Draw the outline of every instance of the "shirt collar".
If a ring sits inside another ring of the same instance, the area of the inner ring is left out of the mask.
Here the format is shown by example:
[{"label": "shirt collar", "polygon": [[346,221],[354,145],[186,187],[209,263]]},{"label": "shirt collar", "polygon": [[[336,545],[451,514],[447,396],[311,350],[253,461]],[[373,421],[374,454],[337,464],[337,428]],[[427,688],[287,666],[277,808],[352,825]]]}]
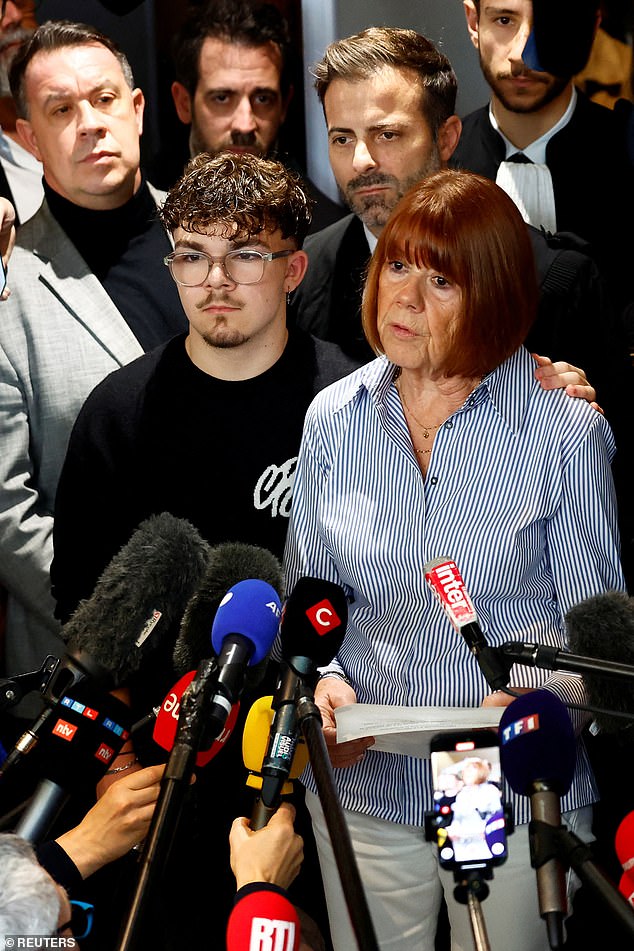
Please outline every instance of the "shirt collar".
[{"label": "shirt collar", "polygon": [[[573,114],[577,101],[577,92],[573,84],[569,104],[566,110],[557,123],[540,137],[521,150],[531,161],[537,164],[546,164],[546,147],[551,138],[564,127],[568,124]],[[492,126],[502,138],[506,146],[505,160],[519,149],[510,141],[501,130],[493,113],[492,103],[489,103],[489,118]]]},{"label": "shirt collar", "polygon": [[[514,434],[519,434],[526,411],[529,395],[537,384],[534,377],[534,362],[528,351],[522,346],[506,360],[488,374],[484,378],[468,398],[467,403],[471,406],[476,406],[480,403],[489,400],[499,415]],[[389,389],[394,381],[397,368],[384,355],[361,368],[359,379],[359,388],[365,388],[372,402],[378,406],[385,403]]]}]

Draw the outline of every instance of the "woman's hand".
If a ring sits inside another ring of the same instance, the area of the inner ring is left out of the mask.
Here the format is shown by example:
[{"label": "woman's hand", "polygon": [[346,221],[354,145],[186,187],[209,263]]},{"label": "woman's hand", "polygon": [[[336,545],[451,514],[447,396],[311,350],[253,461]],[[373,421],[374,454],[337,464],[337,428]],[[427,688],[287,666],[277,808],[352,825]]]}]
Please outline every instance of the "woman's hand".
[{"label": "woman's hand", "polygon": [[318,682],[315,691],[315,702],[321,712],[323,728],[323,733],[333,767],[344,767],[354,765],[362,759],[367,749],[375,744],[374,737],[364,737],[338,744],[336,734],[336,721],[334,712],[337,707],[357,703],[357,698],[354,689],[339,678],[326,676]]}]

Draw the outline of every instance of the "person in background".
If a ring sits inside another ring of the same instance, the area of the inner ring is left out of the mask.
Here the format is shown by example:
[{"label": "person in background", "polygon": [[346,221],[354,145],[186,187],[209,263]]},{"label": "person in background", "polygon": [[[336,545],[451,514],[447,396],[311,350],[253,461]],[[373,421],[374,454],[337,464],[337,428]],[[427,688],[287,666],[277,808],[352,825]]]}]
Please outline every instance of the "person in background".
[{"label": "person in background", "polygon": [[[9,75],[18,117],[16,127],[26,149],[43,162],[45,199],[37,213],[21,227],[10,261],[11,296],[1,304],[0,339],[0,581],[8,591],[4,668],[7,676],[38,669],[47,655],[64,652],[50,588],[54,496],[70,430],[78,411],[89,392],[105,375],[180,332],[187,324],[176,289],[161,260],[173,246],[157,218],[157,202],[164,197],[149,186],[139,166],[144,103],[143,92],[135,85],[127,60],[111,40],[85,24],[52,20],[41,25],[14,57]],[[39,698],[30,696],[1,720],[0,732],[9,744],[39,711]]]},{"label": "person in background", "polygon": [[4,941],[7,936],[51,936],[71,918],[71,905],[65,889],[55,881],[45,869],[39,864],[35,850],[31,843],[12,833],[0,833],[0,935],[3,935],[3,947],[7,947]]},{"label": "person in background", "polygon": [[301,172],[314,205],[311,229],[317,230],[344,216],[346,210],[319,190],[300,169],[296,160],[284,150],[280,151],[280,140],[293,92],[293,52],[290,40],[288,23],[276,5],[258,0],[208,0],[192,10],[174,39],[173,54],[175,77],[171,90],[178,119],[189,128],[189,155],[176,156],[172,166],[164,167],[165,155],[159,154],[151,165],[154,181],[168,189],[180,176],[187,159],[203,152],[215,154],[224,149],[277,158],[293,170]]},{"label": "person in background", "polygon": [[[632,160],[628,152],[625,123],[619,113],[593,103],[575,85],[573,72],[566,55],[568,37],[560,36],[563,61],[556,74],[527,66],[525,47],[535,23],[533,0],[510,0],[501,10],[478,0],[463,0],[469,36],[478,53],[481,70],[491,90],[490,103],[464,117],[462,134],[450,164],[472,170],[496,180],[514,198],[526,221],[549,232],[572,232],[587,243],[609,285],[620,314],[634,298],[630,249],[621,236],[627,232],[634,214],[634,178]],[[576,13],[598,26],[600,2],[586,4]]]},{"label": "person in background", "polygon": [[[544,686],[566,702],[583,703],[584,687],[580,677],[515,666],[509,692],[493,692],[424,579],[424,565],[446,553],[459,565],[489,643],[531,639],[564,649],[568,643],[564,617],[571,606],[598,592],[624,589],[611,468],[615,442],[606,419],[582,400],[571,400],[561,390],[543,391],[534,378],[535,361],[522,344],[537,312],[538,292],[532,248],[524,221],[510,197],[491,180],[468,172],[445,169],[429,175],[406,193],[383,228],[370,264],[363,305],[364,329],[378,357],[317,395],[308,410],[299,455],[284,563],[289,588],[305,574],[341,584],[350,603],[346,636],[333,662],[322,669],[315,691],[340,797],[380,946],[395,951],[432,951],[443,891],[450,919],[452,948],[468,951],[473,939],[467,908],[453,897],[453,876],[440,870],[433,845],[422,834],[425,813],[434,807],[430,761],[373,750],[373,737],[336,744],[336,709],[350,703],[476,707],[508,704],[520,691]],[[492,947],[508,945],[508,921],[513,921],[513,951],[543,951],[546,941],[529,854],[527,798],[508,793],[517,825],[504,873],[496,877],[485,917]],[[356,945],[310,765],[302,776],[319,851],[335,951],[349,951]],[[582,739],[578,739],[576,776],[561,805],[566,826],[588,840],[596,788]],[[579,733],[585,717],[573,709],[570,715]],[[584,558],[571,556],[572,539]]]},{"label": "person in background", "polygon": [[18,224],[29,219],[40,206],[43,196],[41,162],[25,147],[16,129],[17,113],[9,83],[9,67],[21,43],[29,39],[37,27],[35,12],[35,0],[3,0],[0,9],[0,195],[10,200],[16,209]]}]

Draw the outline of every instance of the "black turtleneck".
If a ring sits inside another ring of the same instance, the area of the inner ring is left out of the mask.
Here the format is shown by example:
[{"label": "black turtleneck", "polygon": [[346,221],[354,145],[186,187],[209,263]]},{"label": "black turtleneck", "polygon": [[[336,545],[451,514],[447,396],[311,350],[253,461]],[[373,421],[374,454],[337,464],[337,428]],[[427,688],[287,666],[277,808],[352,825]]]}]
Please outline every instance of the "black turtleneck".
[{"label": "black turtleneck", "polygon": [[53,215],[101,283],[146,353],[189,327],[182,308],[176,286],[162,260],[172,247],[157,214],[156,204],[145,180],[134,195],[124,206],[110,210],[96,210],[84,208],[64,198],[44,182],[45,197]]}]

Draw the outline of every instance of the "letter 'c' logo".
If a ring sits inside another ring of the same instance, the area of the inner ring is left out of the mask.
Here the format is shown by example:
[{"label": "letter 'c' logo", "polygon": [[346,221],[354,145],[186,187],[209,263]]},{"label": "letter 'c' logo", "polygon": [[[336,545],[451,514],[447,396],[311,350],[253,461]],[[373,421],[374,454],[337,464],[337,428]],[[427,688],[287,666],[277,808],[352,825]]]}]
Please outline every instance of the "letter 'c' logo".
[{"label": "letter 'c' logo", "polygon": [[323,635],[340,626],[341,622],[332,605],[327,598],[307,609],[306,614],[317,634]]}]

